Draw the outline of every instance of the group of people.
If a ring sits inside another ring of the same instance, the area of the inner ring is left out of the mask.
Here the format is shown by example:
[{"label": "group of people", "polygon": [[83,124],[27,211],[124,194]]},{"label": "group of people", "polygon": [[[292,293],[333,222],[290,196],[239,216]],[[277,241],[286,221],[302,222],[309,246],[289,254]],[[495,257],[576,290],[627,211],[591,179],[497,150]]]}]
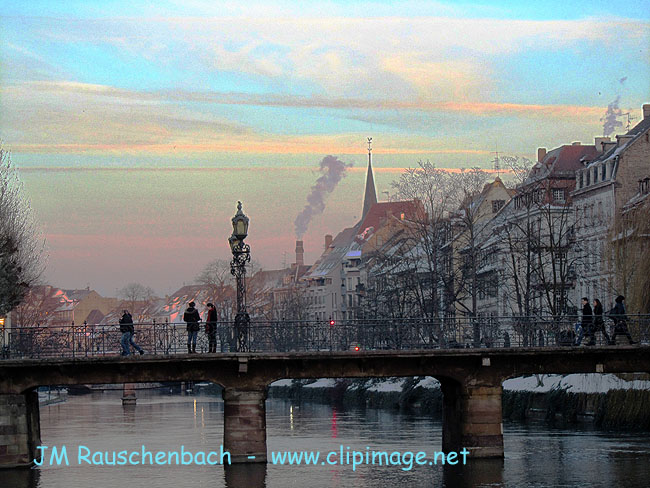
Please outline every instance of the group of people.
[{"label": "group of people", "polygon": [[592,346],[596,344],[596,333],[601,332],[606,342],[611,345],[616,344],[616,339],[618,335],[622,335],[626,337],[630,344],[635,344],[629,332],[627,324],[628,320],[624,304],[625,296],[619,295],[615,300],[615,305],[610,311],[608,315],[614,323],[613,331],[611,338],[607,332],[605,324],[603,307],[599,299],[594,299],[592,308],[587,297],[582,297],[582,317],[578,337],[576,338],[575,345],[580,345],[583,338],[588,339],[587,346]]},{"label": "group of people", "polygon": [[[191,301],[184,314],[183,320],[186,322],[188,335],[187,342],[188,353],[196,353],[196,345],[198,334],[200,328],[201,316],[196,307],[195,301]],[[208,341],[209,353],[216,353],[216,340],[217,318],[217,312],[215,306],[211,303],[206,304],[207,314],[205,322],[205,331],[208,337]]]},{"label": "group of people", "polygon": [[[135,333],[133,320],[131,315],[128,310],[123,310],[123,315],[119,321],[120,329],[122,333],[121,343],[122,349],[121,356],[130,356],[132,346],[141,356],[145,353],[143,349],[135,343],[133,338]],[[183,318],[187,325],[187,343],[188,353],[196,353],[196,345],[201,319],[199,311],[195,308],[196,304],[193,300],[188,305]],[[208,353],[216,353],[216,346],[217,312],[215,306],[211,303],[206,304],[207,314],[205,322],[205,331],[208,337],[209,347]]]}]

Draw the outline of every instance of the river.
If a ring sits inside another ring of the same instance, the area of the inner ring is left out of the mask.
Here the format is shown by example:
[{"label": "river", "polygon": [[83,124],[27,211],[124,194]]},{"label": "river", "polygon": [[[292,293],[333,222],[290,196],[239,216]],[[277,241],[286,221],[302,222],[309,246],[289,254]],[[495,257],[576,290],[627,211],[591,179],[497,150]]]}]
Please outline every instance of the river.
[{"label": "river", "polygon": [[0,471],[0,486],[4,488],[113,488],[122,486],[255,488],[260,487],[382,487],[386,486],[483,487],[646,487],[650,478],[650,444],[647,433],[605,433],[596,431],[552,429],[544,425],[504,424],[505,460],[469,460],[465,466],[415,465],[409,470],[407,452],[425,451],[429,460],[441,447],[441,421],[427,416],[374,409],[338,409],[331,406],[313,403],[296,404],[287,400],[267,399],[268,451],[320,451],[322,457],[331,451],[336,453],[330,460],[355,450],[363,453],[372,451],[399,452],[403,461],[400,466],[372,465],[326,465],[298,466],[264,465],[232,466],[161,466],[153,465],[101,466],[76,463],[79,446],[86,446],[91,452],[136,451],[175,451],[219,451],[223,434],[223,405],[220,396],[206,394],[193,396],[140,390],[136,407],[121,407],[121,391],[69,397],[67,402],[41,407],[42,445],[67,447],[70,465],[49,465],[47,461],[38,469]]}]

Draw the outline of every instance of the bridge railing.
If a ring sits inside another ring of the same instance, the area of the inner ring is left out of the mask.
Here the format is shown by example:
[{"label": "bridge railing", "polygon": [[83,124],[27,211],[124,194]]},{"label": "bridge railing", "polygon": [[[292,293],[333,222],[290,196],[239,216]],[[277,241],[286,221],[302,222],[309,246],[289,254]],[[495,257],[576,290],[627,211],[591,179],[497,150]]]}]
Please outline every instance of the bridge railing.
[{"label": "bridge railing", "polygon": [[[501,316],[495,317],[412,318],[340,320],[331,325],[329,321],[277,321],[253,320],[244,332],[249,352],[351,351],[508,347],[523,348],[569,346],[574,345],[581,332],[576,326],[580,321],[578,316],[540,317]],[[0,330],[0,355],[2,359],[25,358],[115,356],[121,353],[119,324],[111,325],[60,325],[4,328]],[[134,340],[147,354],[166,355],[187,353],[187,332],[185,323],[152,323],[136,323]],[[618,340],[628,341],[623,332],[627,330],[635,342],[650,343],[650,315],[628,315],[624,328],[607,318],[604,325],[610,337],[617,331]],[[237,341],[233,322],[218,322],[214,336],[217,352],[235,351]],[[208,352],[209,337],[202,323],[197,343],[196,353]],[[604,334],[599,331],[595,335],[595,344],[607,345]],[[592,338],[586,333],[581,344],[587,345]]]}]

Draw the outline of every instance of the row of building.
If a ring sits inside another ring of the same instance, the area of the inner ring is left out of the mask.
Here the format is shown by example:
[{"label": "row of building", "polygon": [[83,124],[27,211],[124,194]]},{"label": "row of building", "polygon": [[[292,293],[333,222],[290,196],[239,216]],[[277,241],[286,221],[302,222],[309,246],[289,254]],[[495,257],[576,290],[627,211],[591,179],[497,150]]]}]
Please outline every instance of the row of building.
[{"label": "row of building", "polygon": [[[593,145],[570,143],[548,151],[540,147],[535,164],[519,180],[507,185],[499,176],[463,198],[455,208],[435,208],[445,196],[382,202],[377,201],[370,149],[361,220],[335,235],[324,236],[324,252],[313,265],[305,265],[303,241],[297,241],[295,263],[285,269],[257,271],[248,281],[248,311],[252,319],[336,321],[382,317],[455,317],[555,315],[575,315],[581,297],[598,298],[608,307],[617,294],[627,295],[631,311],[650,312],[648,292],[650,219],[650,105],[643,105],[643,119],[623,136],[596,138]],[[35,287],[26,301],[10,314],[15,325],[116,324],[124,307],[130,309],[138,322],[180,322],[187,302],[216,303],[220,320],[233,320],[236,296],[233,287],[222,283],[184,286],[170,296],[126,303],[114,298],[104,298],[92,290],[65,290],[50,286]]]},{"label": "row of building", "polygon": [[[623,136],[595,138],[593,146],[576,142],[548,150],[539,148],[537,160],[519,181],[507,186],[499,176],[463,200],[458,207],[441,213],[425,198],[408,201],[377,202],[370,157],[370,152],[362,218],[356,225],[345,229],[333,238],[326,236],[324,253],[294,285],[293,294],[300,294],[304,301],[302,314],[314,320],[409,316],[449,317],[453,316],[576,315],[581,297],[598,298],[608,308],[618,294],[626,295],[629,311],[650,313],[649,281],[650,207],[650,105],[643,105],[643,119]],[[284,307],[276,307],[281,315],[296,316]],[[302,243],[297,243],[297,262],[301,262]]]}]

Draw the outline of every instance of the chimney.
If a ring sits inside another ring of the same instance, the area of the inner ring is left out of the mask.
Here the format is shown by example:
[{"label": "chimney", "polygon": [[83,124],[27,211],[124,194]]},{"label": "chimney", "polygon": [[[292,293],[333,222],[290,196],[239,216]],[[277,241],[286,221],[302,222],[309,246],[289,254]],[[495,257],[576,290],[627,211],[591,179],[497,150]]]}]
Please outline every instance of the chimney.
[{"label": "chimney", "polygon": [[604,141],[602,142],[603,152],[607,152],[617,145],[617,143],[612,141]]},{"label": "chimney", "polygon": [[642,108],[643,108],[643,119],[645,119],[650,118],[650,104],[644,104]]},{"label": "chimney", "polygon": [[616,135],[618,147],[619,146],[620,147],[624,145],[628,142],[634,138],[634,136],[630,135]]},{"label": "chimney", "polygon": [[304,252],[303,241],[301,240],[297,240],[296,243],[295,253],[296,255],[296,266],[300,266],[304,265]]},{"label": "chimney", "polygon": [[329,248],[333,240],[332,235],[327,234],[329,235],[325,235],[325,249],[327,249]]},{"label": "chimney", "polygon": [[610,142],[610,137],[595,137],[595,144],[596,150],[600,153],[602,153],[604,149],[603,143],[606,142]]},{"label": "chimney", "polygon": [[581,144],[581,142],[580,141],[579,141],[572,142],[572,145],[575,146],[580,146]]},{"label": "chimney", "polygon": [[547,152],[546,148],[541,147],[543,148],[537,148],[537,158],[538,162],[542,162],[543,160],[546,156]]}]

